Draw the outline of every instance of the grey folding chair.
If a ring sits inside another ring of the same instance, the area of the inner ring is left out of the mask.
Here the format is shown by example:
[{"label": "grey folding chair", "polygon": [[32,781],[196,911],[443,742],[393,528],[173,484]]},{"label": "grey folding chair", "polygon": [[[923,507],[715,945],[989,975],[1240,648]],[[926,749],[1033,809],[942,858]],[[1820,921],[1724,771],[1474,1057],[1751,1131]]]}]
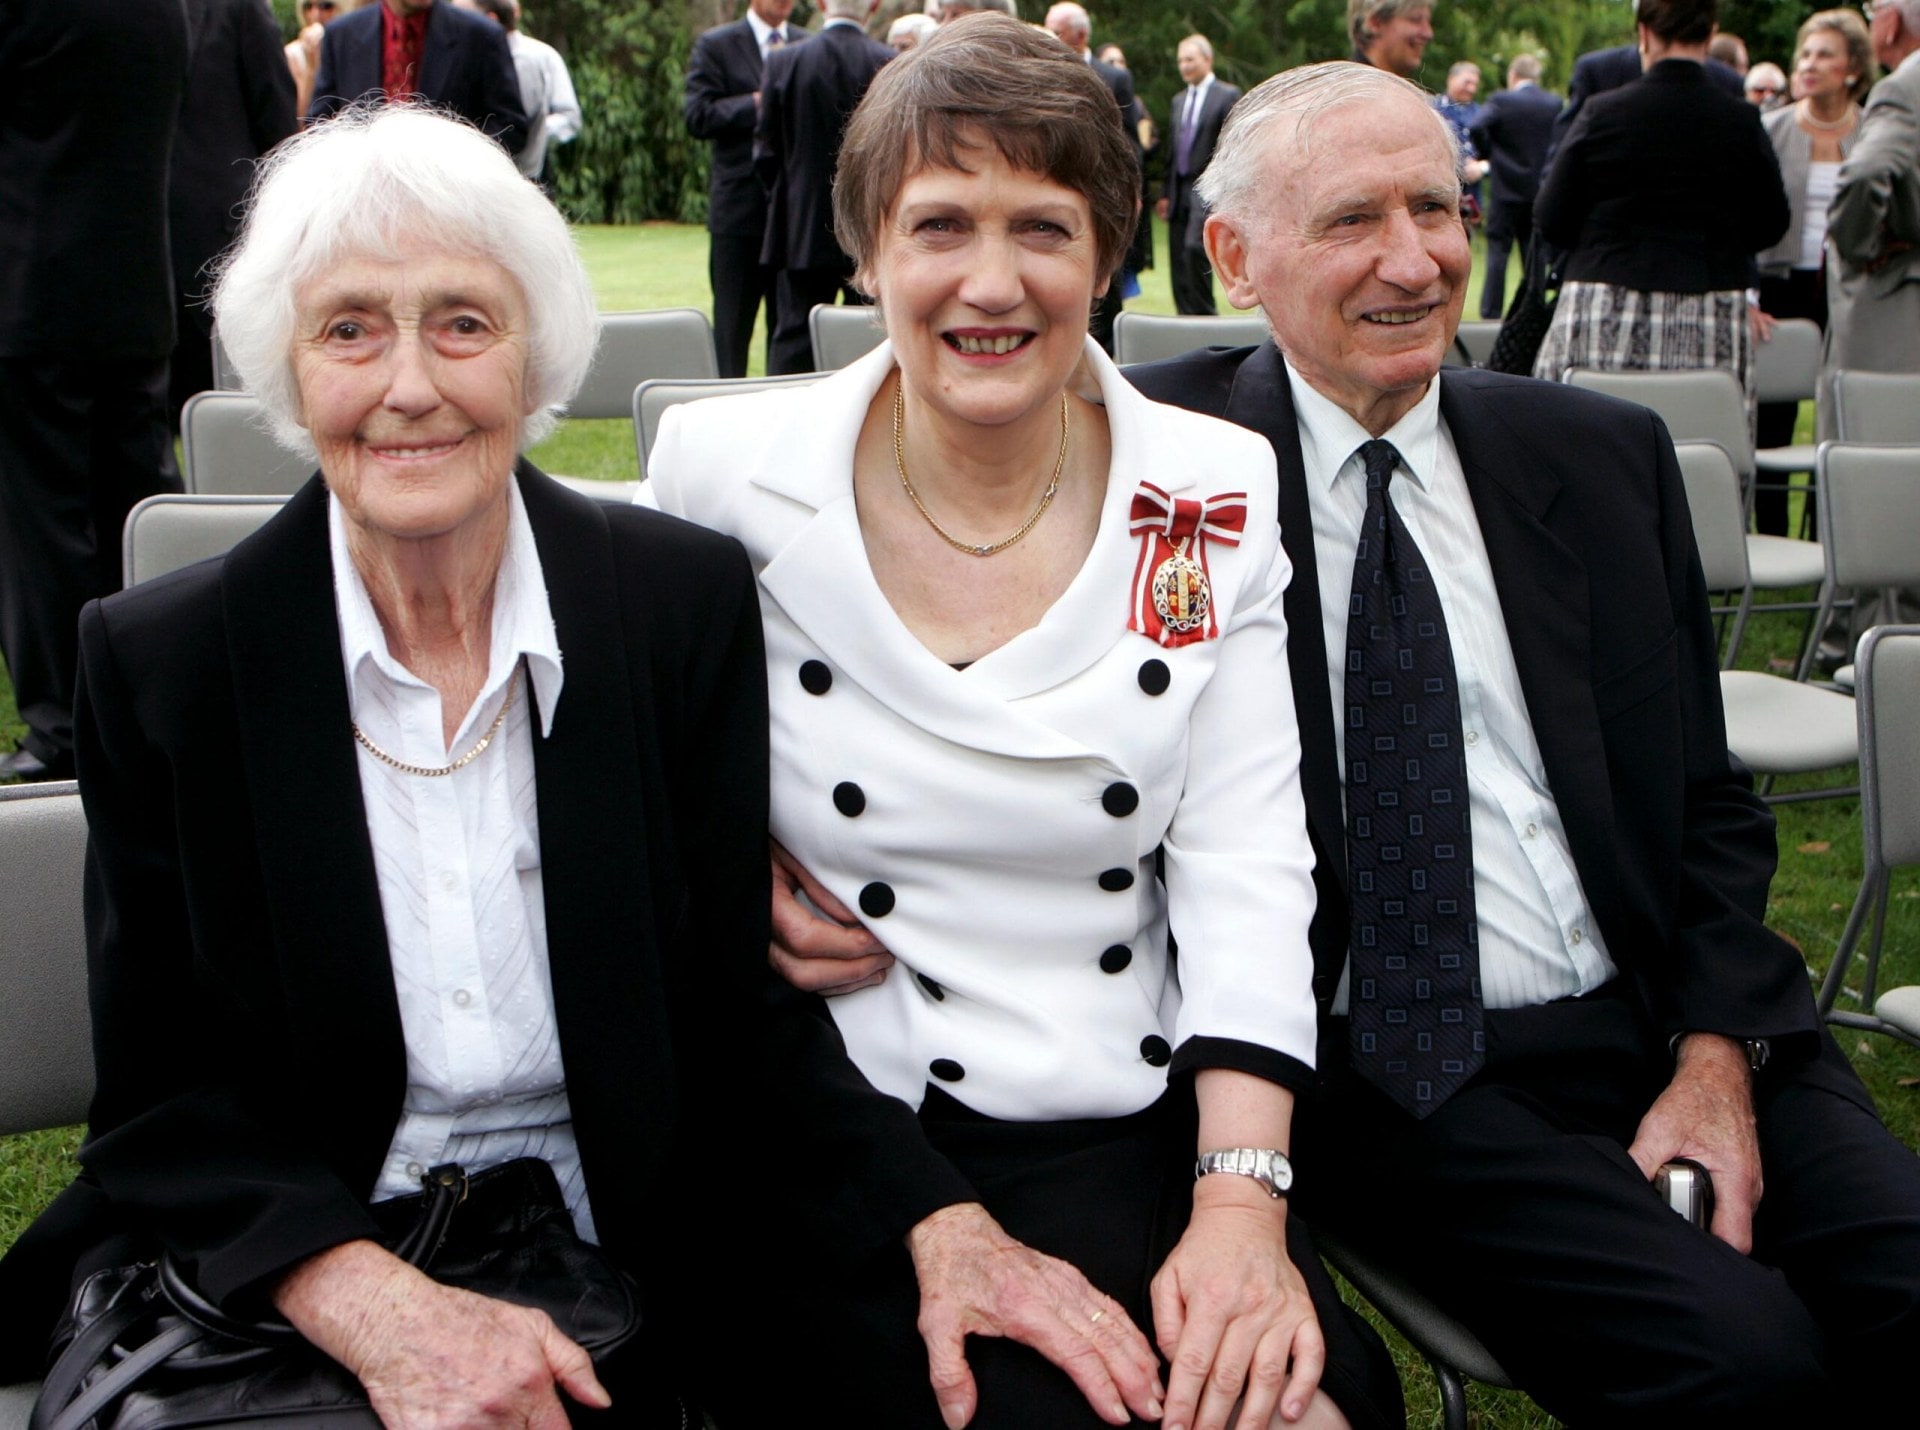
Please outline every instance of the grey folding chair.
[{"label": "grey folding chair", "polygon": [[[1815,628],[1824,630],[1843,593],[1920,586],[1920,448],[1827,442],[1819,445],[1817,487],[1826,570]],[[1810,675],[1816,652],[1810,648],[1804,651],[1796,677],[1805,680]]]},{"label": "grey folding chair", "polygon": [[862,304],[816,304],[809,313],[809,327],[814,366],[820,372],[836,371],[849,365],[873,350],[887,336],[877,308]]},{"label": "grey folding chair", "polygon": [[123,580],[127,587],[203,560],[224,554],[278,512],[287,499],[277,496],[224,496],[163,494],[143,499],[127,514],[123,544]]},{"label": "grey folding chair", "polygon": [[215,389],[223,391],[245,391],[245,386],[222,342],[217,325],[212,332],[212,360]]},{"label": "grey folding chair", "polygon": [[692,308],[603,313],[595,359],[582,388],[568,408],[568,417],[584,419],[622,419],[630,415],[635,387],[646,380],[661,378],[713,379],[718,373],[710,322],[703,311]]},{"label": "grey folding chair", "polygon": [[[1861,886],[1819,994],[1819,1009],[1831,1023],[1884,1033],[1920,1047],[1920,985],[1877,992],[1879,965],[1892,869],[1920,864],[1920,718],[1920,626],[1883,626],[1869,630],[1860,645],[1856,668],[1859,718],[1864,871]],[[1857,996],[1845,989],[1845,978],[1870,920],[1864,981]],[[1835,1008],[1843,993],[1858,1000],[1862,1013]]]},{"label": "grey folding chair", "polygon": [[1445,358],[1446,365],[1484,367],[1491,354],[1501,326],[1499,320],[1468,320],[1460,323],[1454,343],[1450,347]]},{"label": "grey folding chair", "polygon": [[[7,914],[0,922],[0,1136],[70,1126],[86,1121],[93,1080],[82,891],[87,829],[77,785],[72,781],[0,788],[0,887],[5,889]],[[25,1430],[38,1386],[0,1386],[0,1430]]]},{"label": "grey folding chair", "polygon": [[632,394],[632,411],[636,440],[640,479],[645,481],[648,457],[658,435],[661,418],[667,409],[678,404],[723,395],[808,385],[820,380],[821,374],[807,373],[763,378],[713,379],[704,381],[665,379],[643,382]]},{"label": "grey folding chair", "polygon": [[306,482],[316,467],[312,461],[286,452],[268,432],[260,400],[248,393],[217,391],[194,394],[183,407],[181,426],[185,487],[190,494],[288,496]]},{"label": "grey folding chair", "polygon": [[1270,331],[1264,318],[1256,313],[1217,316],[1197,315],[1160,315],[1123,311],[1114,322],[1115,362],[1122,366],[1172,358],[1209,346],[1250,346],[1266,341]]},{"label": "grey folding chair", "polygon": [[1469,1330],[1449,1316],[1402,1277],[1344,1239],[1316,1225],[1312,1237],[1325,1260],[1352,1284],[1401,1334],[1426,1359],[1440,1387],[1445,1430],[1466,1430],[1468,1422],[1464,1380],[1471,1380],[1503,1389],[1516,1389],[1510,1376]]},{"label": "grey folding chair", "polygon": [[[1733,457],[1741,482],[1743,512],[1750,517],[1756,467],[1744,396],[1734,376],[1722,369],[1655,372],[1570,369],[1563,377],[1570,384],[1645,405],[1661,416],[1675,441],[1703,440],[1718,443]],[[1824,576],[1824,558],[1818,543],[1789,537],[1748,534],[1750,583],[1757,592],[1817,586]],[[1813,612],[1816,600],[1755,604],[1753,610]]]},{"label": "grey folding chair", "polygon": [[[1757,401],[1763,403],[1803,402],[1816,399],[1825,339],[1819,327],[1809,319],[1784,319],[1776,323],[1772,338],[1755,346],[1754,375]],[[1770,486],[1787,484],[1794,473],[1815,473],[1816,448],[1811,444],[1795,444],[1755,450],[1756,481]]]},{"label": "grey folding chair", "polygon": [[1838,439],[1845,442],[1883,444],[1920,444],[1920,374],[1855,371],[1837,370],[1831,378]]},{"label": "grey folding chair", "polygon": [[1738,482],[1731,456],[1718,444],[1709,442],[1675,442],[1675,450],[1688,499],[1696,545],[1709,591],[1726,593],[1730,603],[1713,608],[1716,614],[1731,617],[1721,660],[1722,669],[1733,669],[1751,606],[1752,594],[1748,579],[1748,560]]}]

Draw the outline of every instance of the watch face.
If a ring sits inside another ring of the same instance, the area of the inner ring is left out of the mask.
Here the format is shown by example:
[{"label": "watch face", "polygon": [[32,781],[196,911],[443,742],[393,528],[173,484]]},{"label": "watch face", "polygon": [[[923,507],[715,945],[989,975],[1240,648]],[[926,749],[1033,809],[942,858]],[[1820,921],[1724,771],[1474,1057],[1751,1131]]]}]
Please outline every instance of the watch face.
[{"label": "watch face", "polygon": [[1273,1176],[1273,1184],[1277,1191],[1284,1192],[1289,1191],[1293,1180],[1293,1173],[1290,1163],[1284,1160],[1276,1159],[1276,1165],[1272,1168]]}]

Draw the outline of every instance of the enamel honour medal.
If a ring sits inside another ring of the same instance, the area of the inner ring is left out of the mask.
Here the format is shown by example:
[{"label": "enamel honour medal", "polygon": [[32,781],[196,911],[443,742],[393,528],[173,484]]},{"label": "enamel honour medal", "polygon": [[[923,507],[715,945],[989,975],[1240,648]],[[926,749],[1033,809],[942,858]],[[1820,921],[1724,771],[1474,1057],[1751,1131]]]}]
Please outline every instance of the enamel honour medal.
[{"label": "enamel honour medal", "polygon": [[1154,607],[1166,629],[1178,634],[1184,634],[1199,628],[1206,622],[1211,606],[1211,594],[1208,576],[1201,566],[1187,555],[1190,539],[1181,539],[1175,545],[1173,552],[1160,563],[1153,576],[1151,590]]}]

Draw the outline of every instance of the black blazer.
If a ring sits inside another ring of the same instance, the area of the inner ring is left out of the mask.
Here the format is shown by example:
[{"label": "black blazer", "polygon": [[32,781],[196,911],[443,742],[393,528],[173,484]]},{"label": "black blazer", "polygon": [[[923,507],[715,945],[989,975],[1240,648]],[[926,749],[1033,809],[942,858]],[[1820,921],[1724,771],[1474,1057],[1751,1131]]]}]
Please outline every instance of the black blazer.
[{"label": "black blazer", "polygon": [[1230,112],[1241,96],[1241,90],[1216,78],[1203,98],[1194,133],[1189,163],[1189,172],[1183,181],[1176,173],[1178,133],[1183,108],[1187,102],[1187,92],[1184,88],[1174,95],[1170,105],[1165,144],[1166,168],[1163,193],[1175,210],[1183,209],[1193,183],[1205,170],[1212,157],[1222,128]]},{"label": "black blazer", "polygon": [[[188,1259],[207,1293],[229,1305],[307,1255],[375,1231],[366,1208],[405,1093],[406,1057],[349,721],[321,483],[314,478],[272,522],[229,554],[88,605],[83,620],[77,745],[91,837],[86,895],[97,1085],[80,1177],[0,1266],[0,1359],[39,1354],[77,1262],[120,1232],[158,1239]],[[780,993],[767,972],[767,750],[764,661],[753,575],[737,542],[650,511],[605,507],[568,492],[523,464],[519,477],[566,666],[551,736],[533,740],[552,985],[577,1140],[601,1241],[650,1291],[646,1317],[666,1331],[728,1267],[744,1230],[705,1236],[742,1169],[688,1170],[695,1139],[751,1146],[765,1079],[753,1076],[763,1035],[770,1058],[792,1054],[756,1020]],[[805,1039],[826,1025],[805,1016],[781,1025]]]},{"label": "black blazer", "polygon": [[[766,191],[753,166],[753,136],[757,112],[754,93],[762,88],[763,60],[750,23],[745,19],[704,32],[694,42],[685,79],[684,115],[689,133],[696,139],[712,141],[709,189],[708,229],[713,233],[764,236],[766,225]],[[806,40],[807,32],[786,24],[787,46]]]},{"label": "black blazer", "polygon": [[[1577,58],[1570,81],[1567,103],[1554,128],[1549,153],[1549,162],[1559,148],[1588,99],[1631,83],[1642,77],[1643,69],[1636,43],[1585,53]],[[1709,58],[1705,67],[1710,81],[1731,97],[1744,100],[1744,76],[1722,62]]]},{"label": "black blazer", "polygon": [[[1443,369],[1440,401],[1481,525],[1528,710],[1583,888],[1612,953],[1657,1027],[1774,1039],[1777,1053],[1811,1056],[1819,1029],[1801,956],[1762,924],[1775,858],[1774,821],[1726,750],[1714,634],[1678,467],[1665,428],[1649,410],[1557,385],[1470,369]],[[1335,990],[1349,943],[1343,808],[1308,492],[1290,385],[1272,342],[1256,348],[1214,349],[1125,372],[1148,396],[1227,419],[1269,436],[1278,460],[1283,545],[1295,568],[1285,598],[1289,658],[1302,744],[1302,778],[1319,900],[1310,935],[1322,1014]]]},{"label": "black blazer", "polygon": [[174,303],[167,234],[167,166],[187,63],[187,30],[181,0],[28,0],[8,7],[0,28],[0,356],[51,356],[91,361],[164,358],[174,344]]},{"label": "black blazer", "polygon": [[1536,200],[1535,229],[1549,244],[1571,252],[1562,271],[1566,279],[1608,283],[1642,291],[1695,293],[1746,288],[1754,254],[1769,247],[1784,233],[1791,218],[1777,160],[1755,107],[1717,91],[1697,63],[1669,59],[1651,67],[1641,81],[1596,97],[1586,105],[1554,161]]},{"label": "black blazer", "polygon": [[1531,84],[1495,93],[1481,107],[1468,132],[1476,153],[1490,162],[1490,202],[1530,206],[1537,195],[1554,126],[1561,109],[1560,97]]},{"label": "black blazer", "polygon": [[776,51],[766,62],[761,104],[752,143],[753,166],[769,197],[761,263],[776,269],[842,269],[849,263],[833,234],[832,183],[846,123],[881,67],[894,57],[891,49],[870,39],[856,24],[830,24],[804,46]]},{"label": "black blazer", "polygon": [[[169,218],[175,293],[197,298],[209,286],[205,266],[228,246],[238,232],[242,205],[254,176],[254,161],[295,131],[294,84],[283,54],[280,32],[265,0],[187,0],[191,57],[171,163]],[[211,332],[211,316],[203,307],[194,309],[203,332]]]},{"label": "black blazer", "polygon": [[[422,98],[449,108],[499,141],[510,153],[517,153],[527,143],[527,121],[514,67],[503,30],[489,18],[433,0],[415,85]],[[308,118],[321,119],[356,101],[383,94],[381,4],[373,2],[326,26]]]}]

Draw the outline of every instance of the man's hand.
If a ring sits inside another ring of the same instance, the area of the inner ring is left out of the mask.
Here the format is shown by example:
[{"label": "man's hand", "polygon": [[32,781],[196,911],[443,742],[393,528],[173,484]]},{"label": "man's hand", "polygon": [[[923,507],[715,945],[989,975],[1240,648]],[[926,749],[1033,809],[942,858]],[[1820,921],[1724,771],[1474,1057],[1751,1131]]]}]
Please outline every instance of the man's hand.
[{"label": "man's hand", "polygon": [[1696,1032],[1684,1035],[1679,1043],[1675,1073],[1670,1083],[1641,1120],[1629,1154],[1650,1182],[1662,1164],[1681,1156],[1704,1164],[1712,1178],[1715,1208],[1710,1230],[1743,1255],[1751,1251],[1753,1218],[1762,1194],[1762,1175],[1748,1061],[1740,1042],[1722,1035]]},{"label": "man's hand", "polygon": [[1778,320],[1758,307],[1748,304],[1751,335],[1755,342],[1764,343],[1771,340],[1777,326]]},{"label": "man's hand", "polygon": [[[825,996],[844,994],[881,983],[895,960],[888,950],[777,841],[770,841],[772,864],[772,939],[768,957],[775,971],[795,989]],[[803,892],[819,913],[806,909],[796,896],[796,890]]]},{"label": "man's hand", "polygon": [[1072,1378],[1101,1419],[1122,1426],[1133,1416],[1158,1421],[1163,1397],[1153,1352],[1123,1307],[1096,1288],[1074,1267],[1016,1241],[976,1202],[945,1207],[917,1224],[907,1235],[920,1291],[919,1330],[928,1348],[930,1378],[945,1424],[955,1430],[970,1422],[978,1406],[978,1388],[964,1357],[967,1335],[1006,1337],[1035,1349]]},{"label": "man's hand", "polygon": [[439,1284],[368,1240],[336,1246],[295,1267],[274,1290],[275,1305],[314,1345],[349,1369],[366,1387],[373,1408],[388,1430],[447,1430],[494,1426],[565,1430],[569,1422],[560,1391],[591,1408],[606,1409],[612,1401],[595,1376],[588,1353],[558,1331],[546,1314]]}]

